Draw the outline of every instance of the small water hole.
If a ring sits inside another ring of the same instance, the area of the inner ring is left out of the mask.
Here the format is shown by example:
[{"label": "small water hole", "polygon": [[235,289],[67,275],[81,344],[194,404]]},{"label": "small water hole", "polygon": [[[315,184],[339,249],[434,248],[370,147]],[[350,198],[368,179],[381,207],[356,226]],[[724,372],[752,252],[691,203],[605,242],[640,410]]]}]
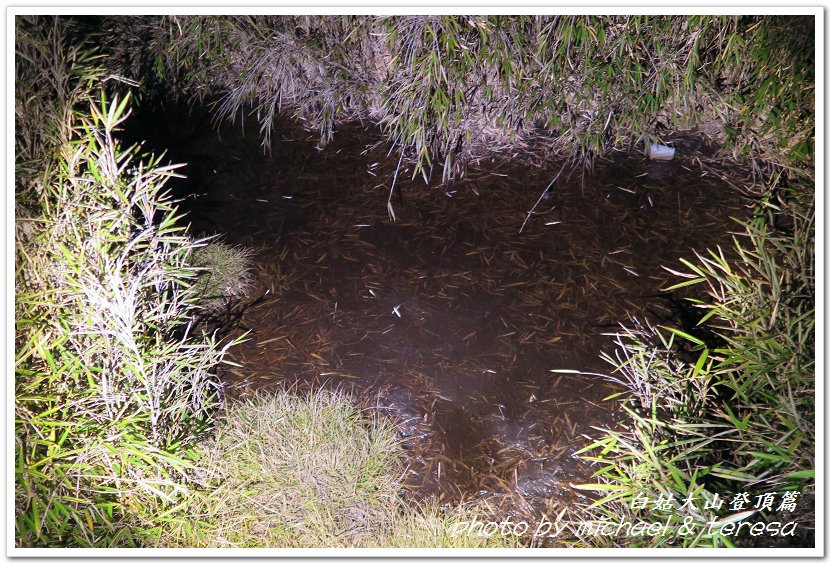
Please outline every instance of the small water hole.
[{"label": "small water hole", "polygon": [[617,153],[599,161],[592,172],[567,169],[519,232],[530,208],[563,164],[557,160],[538,167],[516,157],[483,161],[453,185],[427,186],[402,172],[396,185],[402,197],[393,199],[397,221],[390,221],[386,205],[394,164],[374,127],[357,124],[341,127],[333,143],[319,150],[316,136],[287,121],[276,126],[271,152],[263,153],[256,133],[229,126],[214,132],[207,114],[171,106],[136,115],[128,134],[168,153],[173,162],[186,162],[187,179],[171,183],[196,233],[222,234],[226,241],[253,249],[257,280],[238,330],[250,330],[249,339],[230,353],[239,366],[223,374],[231,394],[295,383],[307,386],[347,386],[400,422],[404,447],[411,463],[410,491],[421,496],[441,495],[446,501],[487,496],[514,513],[549,510],[576,499],[569,483],[588,481],[594,469],[574,456],[597,426],[614,425],[615,404],[603,399],[618,390],[602,378],[551,369],[604,373],[610,369],[598,356],[612,345],[607,333],[634,315],[667,324],[678,317],[677,305],[661,295],[661,289],[675,281],[663,266],[677,268],[678,259],[725,242],[735,217],[744,215],[746,201],[696,158],[711,155],[711,149],[694,137],[676,138],[678,159],[652,163],[639,153]]}]

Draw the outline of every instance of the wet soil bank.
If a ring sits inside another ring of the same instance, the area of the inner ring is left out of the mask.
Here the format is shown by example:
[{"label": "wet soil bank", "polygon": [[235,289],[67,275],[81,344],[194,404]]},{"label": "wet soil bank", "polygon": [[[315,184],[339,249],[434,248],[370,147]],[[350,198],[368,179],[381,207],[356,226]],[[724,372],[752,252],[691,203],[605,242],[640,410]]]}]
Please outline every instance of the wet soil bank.
[{"label": "wet soil bank", "polygon": [[649,162],[640,154],[616,154],[600,161],[591,175],[568,167],[519,232],[534,203],[562,166],[562,160],[533,167],[518,154],[479,163],[466,178],[451,185],[429,186],[402,170],[392,202],[397,221],[390,221],[386,205],[397,159],[388,158],[377,130],[357,123],[339,130],[333,143],[320,149],[316,136],[286,122],[277,126],[270,154],[263,154],[256,132],[230,126],[214,133],[206,116],[169,108],[136,116],[130,134],[168,152],[171,161],[187,162],[188,179],[172,186],[183,199],[195,233],[221,233],[227,241],[254,249],[257,285],[246,301],[237,332],[250,331],[247,341],[233,350],[230,358],[238,364],[224,375],[231,394],[288,384],[344,386],[398,420],[412,464],[410,485],[422,495],[441,494],[447,500],[485,497],[519,514],[551,509],[574,498],[569,483],[587,480],[593,469],[574,455],[596,431],[592,427],[614,424],[614,403],[602,400],[617,390],[600,377],[550,371],[609,372],[599,353],[612,345],[607,333],[634,315],[667,325],[681,322],[678,305],[660,295],[660,289],[676,281],[662,266],[678,268],[678,259],[727,241],[733,217],[745,215],[745,202],[701,160],[710,150],[694,138],[677,138],[678,159],[670,162]]}]

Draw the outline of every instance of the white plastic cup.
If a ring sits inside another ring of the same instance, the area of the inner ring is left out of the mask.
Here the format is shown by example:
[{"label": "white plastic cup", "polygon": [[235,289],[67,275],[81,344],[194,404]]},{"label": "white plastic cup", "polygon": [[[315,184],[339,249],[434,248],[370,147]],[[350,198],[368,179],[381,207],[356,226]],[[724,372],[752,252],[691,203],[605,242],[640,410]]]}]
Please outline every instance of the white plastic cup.
[{"label": "white plastic cup", "polygon": [[650,160],[673,160],[675,153],[675,149],[664,145],[652,144],[647,146],[646,154]]}]

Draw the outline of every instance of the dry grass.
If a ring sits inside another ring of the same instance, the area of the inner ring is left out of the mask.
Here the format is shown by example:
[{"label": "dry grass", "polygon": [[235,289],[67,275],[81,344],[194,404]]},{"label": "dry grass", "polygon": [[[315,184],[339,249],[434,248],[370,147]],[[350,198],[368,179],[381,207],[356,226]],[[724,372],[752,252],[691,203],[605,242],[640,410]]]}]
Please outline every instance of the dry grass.
[{"label": "dry grass", "polygon": [[389,422],[358,409],[345,393],[323,391],[302,395],[284,391],[269,395],[260,395],[229,405],[223,421],[218,426],[215,439],[206,450],[205,492],[194,494],[190,503],[181,508],[183,523],[159,534],[158,546],[274,548],[303,547],[518,547],[516,538],[485,539],[450,535],[451,526],[459,520],[473,518],[468,508],[445,512],[432,505],[405,505],[400,499],[404,472],[395,428]]}]

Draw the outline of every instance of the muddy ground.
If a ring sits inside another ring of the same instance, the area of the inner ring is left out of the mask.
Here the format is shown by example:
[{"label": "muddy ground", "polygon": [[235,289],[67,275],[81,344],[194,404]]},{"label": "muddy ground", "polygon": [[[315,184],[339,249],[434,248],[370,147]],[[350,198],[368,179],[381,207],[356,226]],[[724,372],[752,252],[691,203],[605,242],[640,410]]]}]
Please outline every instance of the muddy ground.
[{"label": "muddy ground", "polygon": [[615,403],[603,399],[618,390],[600,376],[550,371],[609,373],[600,351],[611,351],[612,339],[604,335],[634,316],[665,324],[682,324],[680,305],[661,295],[661,288],[678,281],[662,267],[679,268],[678,259],[727,241],[735,217],[745,215],[746,203],[722,177],[729,172],[711,161],[712,148],[692,136],[676,137],[677,158],[669,162],[650,162],[640,153],[614,153],[599,161],[592,173],[568,166],[528,218],[528,212],[564,164],[560,159],[533,165],[522,154],[506,155],[475,165],[464,179],[450,185],[426,184],[406,169],[399,174],[392,202],[397,220],[391,222],[386,205],[397,158],[387,157],[388,147],[373,127],[356,123],[339,130],[333,143],[319,148],[317,136],[287,121],[277,126],[270,152],[263,154],[256,131],[226,125],[217,134],[206,115],[171,107],[146,111],[134,118],[130,135],[148,140],[148,147],[165,148],[174,162],[187,162],[188,179],[174,184],[196,233],[221,233],[226,241],[253,249],[257,285],[239,305],[243,313],[234,335],[249,330],[248,340],[232,350],[231,359],[238,364],[224,374],[230,395],[283,385],[346,387],[397,420],[411,463],[410,490],[421,496],[440,495],[447,501],[485,497],[517,513],[550,510],[575,499],[570,483],[588,480],[593,469],[574,455],[601,426],[614,425]]}]

